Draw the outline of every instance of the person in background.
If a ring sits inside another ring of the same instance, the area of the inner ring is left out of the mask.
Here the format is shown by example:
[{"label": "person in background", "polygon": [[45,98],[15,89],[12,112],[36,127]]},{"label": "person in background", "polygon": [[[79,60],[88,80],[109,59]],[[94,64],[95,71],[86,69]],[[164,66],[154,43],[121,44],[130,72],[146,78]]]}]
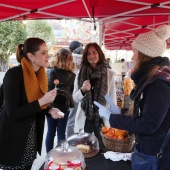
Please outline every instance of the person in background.
[{"label": "person in background", "polygon": [[127,71],[127,63],[123,57],[120,61],[122,64],[121,65],[122,69],[120,70],[122,70],[121,75],[122,73],[122,79],[123,81]]},{"label": "person in background", "polygon": [[81,67],[79,72],[76,76],[75,83],[74,81],[74,86],[73,97],[74,101],[78,103],[78,108],[76,113],[75,124],[75,133],[79,132],[80,129],[84,129],[85,132],[92,133],[94,132],[95,135],[98,139],[100,144],[101,143],[102,144],[100,132],[101,127],[106,123],[100,117],[98,113],[98,110],[93,103],[93,101],[98,101],[103,104],[105,105],[106,103],[104,96],[108,93],[112,96],[112,100],[116,103],[116,93],[115,78],[115,74],[112,70],[107,68],[107,65],[104,53],[103,52],[98,44],[94,42],[95,43],[88,43],[85,47],[82,58]]},{"label": "person in background", "polygon": [[[73,57],[73,61],[75,62],[76,66],[75,72],[73,72],[77,74],[80,68],[80,66],[82,58],[83,48],[83,44],[78,41],[72,41],[69,46],[69,48],[72,53]],[[66,137],[68,137],[74,134],[74,133],[75,117],[78,106],[78,103],[74,102],[74,108],[70,108],[70,111],[67,123],[66,132]]]},{"label": "person in background", "polygon": [[[132,59],[134,62],[134,70],[131,75],[132,80],[135,82],[136,87],[132,91],[130,95],[131,99],[135,101],[134,102],[133,116],[129,116],[121,114],[116,114],[113,108],[111,113],[108,108],[102,106],[100,104],[96,103],[99,107],[99,114],[110,122],[111,126],[119,129],[123,129],[132,132],[136,134],[136,142],[135,149],[142,153],[146,155],[156,156],[160,149],[164,139],[167,133],[170,128],[170,62],[168,58],[162,56],[166,49],[166,41],[170,36],[170,25],[161,25],[154,30],[139,35],[132,43],[133,54]],[[163,154],[158,163],[158,170],[166,170],[170,169],[170,139],[166,148],[163,153]],[[134,160],[132,156],[132,166]],[[119,110],[120,113],[123,110]]]},{"label": "person in background", "polygon": [[42,146],[43,132],[44,128],[45,114],[47,114],[55,119],[63,117],[59,109],[48,106],[55,98],[57,93],[55,88],[48,92],[47,93],[48,88],[47,83],[48,83],[45,68],[49,65],[48,61],[49,57],[48,52],[48,48],[44,40],[37,38],[28,38],[24,43],[17,46],[16,57],[20,65],[16,66],[12,68],[7,71],[3,80],[3,92],[5,104],[4,102],[2,110],[0,114],[0,169],[6,169],[10,170],[17,169],[30,170],[38,152],[40,155]]},{"label": "person in background", "polygon": [[71,53],[76,54],[83,54],[83,47],[81,46],[79,47],[78,47]]},{"label": "person in background", "polygon": [[64,90],[70,98],[68,107],[67,103],[62,103],[66,101],[62,99],[64,98],[56,99],[55,99],[51,105],[51,106],[59,108],[65,115],[63,119],[59,119],[55,120],[48,116],[46,117],[47,119],[47,123],[48,127],[47,132],[45,144],[46,144],[46,152],[48,153],[54,146],[54,140],[56,132],[57,130],[57,137],[58,143],[61,141],[66,139],[66,134],[65,136],[66,130],[66,126],[68,118],[69,112],[69,108],[74,107],[74,103],[72,97],[72,93],[74,86],[75,73],[73,73],[75,69],[75,64],[73,60],[72,54],[69,49],[61,48],[62,49],[58,50],[55,56],[51,61],[53,63],[49,64],[54,68],[51,68],[48,72],[48,89],[50,90],[55,88],[54,83],[53,83],[55,79],[59,80],[59,85],[65,84],[66,88],[62,90]]},{"label": "person in background", "polygon": [[111,69],[110,62],[110,58],[108,58],[106,59],[107,63],[107,68]]},{"label": "person in background", "polygon": [[124,63],[125,61],[124,57],[123,59],[122,57],[121,62]]},{"label": "person in background", "polygon": [[72,52],[73,58],[74,63],[75,61],[76,67],[75,73],[77,73],[79,71],[81,62],[82,60],[83,46],[83,44],[78,41],[72,41],[69,46],[69,50]]}]

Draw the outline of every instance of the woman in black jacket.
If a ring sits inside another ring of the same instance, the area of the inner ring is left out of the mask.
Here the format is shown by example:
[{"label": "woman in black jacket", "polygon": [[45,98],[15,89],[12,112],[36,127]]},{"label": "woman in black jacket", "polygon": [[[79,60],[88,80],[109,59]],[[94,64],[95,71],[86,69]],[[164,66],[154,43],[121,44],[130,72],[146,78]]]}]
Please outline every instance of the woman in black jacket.
[{"label": "woman in black jacket", "polygon": [[[136,87],[132,91],[130,96],[133,101],[134,99],[134,106],[133,117],[121,114],[112,114],[109,110],[96,103],[100,107],[99,112],[100,116],[104,117],[108,119],[112,127],[127,130],[136,133],[136,140],[137,144],[136,147],[140,151],[147,155],[157,155],[168,131],[170,127],[170,64],[169,59],[165,57],[161,57],[166,49],[166,44],[165,40],[170,37],[170,25],[163,25],[158,27],[155,31],[151,31],[140,35],[133,41],[132,46],[133,50],[134,70],[131,76],[132,80],[134,80]],[[158,164],[158,170],[170,169],[170,139]],[[117,113],[121,113],[121,110],[115,107]],[[112,109],[112,113],[115,113],[115,109]],[[133,158],[132,163],[133,165]]]},{"label": "woman in black jacket", "polygon": [[3,86],[4,102],[2,110],[0,113],[0,168],[4,169],[13,170],[30,170],[34,160],[37,154],[37,150],[41,155],[41,150],[43,135],[45,116],[45,114],[48,114],[54,118],[63,117],[59,114],[60,110],[56,108],[49,107],[49,103],[53,102],[56,96],[56,90],[54,87],[51,91],[47,92],[48,89],[47,82],[48,84],[46,72],[44,67],[48,67],[48,61],[49,57],[48,52],[48,48],[44,40],[37,38],[28,38],[24,44],[18,44],[16,55],[17,61],[22,64],[12,68],[7,71],[3,80]]},{"label": "woman in black jacket", "polygon": [[74,106],[74,105],[72,97],[72,93],[74,86],[75,73],[73,73],[75,69],[75,64],[73,60],[72,54],[70,50],[63,48],[61,48],[51,60],[51,64],[52,68],[48,70],[48,89],[51,90],[56,87],[54,85],[54,80],[57,79],[59,80],[59,84],[56,86],[57,90],[57,95],[51,106],[59,108],[65,115],[63,119],[59,119],[55,120],[48,116],[47,117],[47,121],[48,127],[46,139],[46,148],[47,154],[52,148],[53,150],[54,143],[54,139],[57,129],[57,136],[58,144],[62,139],[63,141],[66,137],[65,132],[66,134],[66,126],[68,118],[69,112],[69,108],[75,107]]}]

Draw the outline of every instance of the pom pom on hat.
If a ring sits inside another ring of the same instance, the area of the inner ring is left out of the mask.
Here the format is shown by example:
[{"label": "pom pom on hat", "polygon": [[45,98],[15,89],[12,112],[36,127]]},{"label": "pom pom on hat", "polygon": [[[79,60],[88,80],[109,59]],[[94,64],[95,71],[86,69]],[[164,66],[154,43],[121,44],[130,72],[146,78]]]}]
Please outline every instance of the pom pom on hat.
[{"label": "pom pom on hat", "polygon": [[161,38],[161,39],[165,41],[167,39],[170,37],[170,25],[162,25],[158,27],[157,27],[155,31],[156,35]]},{"label": "pom pom on hat", "polygon": [[144,54],[154,58],[155,57],[162,56],[164,52],[166,49],[166,41],[170,36],[170,25],[162,25],[158,27],[157,27],[155,31],[152,31],[141,34],[132,42],[132,47],[136,48],[136,49]]}]

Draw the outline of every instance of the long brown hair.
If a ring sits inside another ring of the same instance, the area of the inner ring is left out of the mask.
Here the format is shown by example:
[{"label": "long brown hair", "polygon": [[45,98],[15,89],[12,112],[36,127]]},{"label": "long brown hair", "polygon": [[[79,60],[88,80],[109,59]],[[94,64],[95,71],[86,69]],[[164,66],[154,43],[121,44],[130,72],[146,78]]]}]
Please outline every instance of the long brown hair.
[{"label": "long brown hair", "polygon": [[[144,64],[148,62],[152,59],[153,59],[153,58],[149,56],[142,53],[143,52],[138,51],[138,61],[135,63],[134,67],[134,71],[136,71],[140,69]],[[150,71],[148,75],[148,79],[149,78],[154,75],[159,68],[161,67],[157,65],[153,67]]]},{"label": "long brown hair", "polygon": [[88,59],[87,58],[88,54],[88,50],[92,45],[94,47],[97,52],[99,56],[99,62],[97,63],[103,64],[107,63],[106,62],[105,56],[100,46],[95,42],[91,42],[86,45],[84,50],[83,53],[81,65],[89,65]]}]

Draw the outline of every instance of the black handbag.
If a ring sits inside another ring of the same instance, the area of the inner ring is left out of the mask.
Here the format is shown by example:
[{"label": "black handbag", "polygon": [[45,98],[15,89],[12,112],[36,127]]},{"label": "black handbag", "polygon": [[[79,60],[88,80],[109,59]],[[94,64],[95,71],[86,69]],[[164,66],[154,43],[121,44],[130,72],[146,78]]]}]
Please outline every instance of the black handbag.
[{"label": "black handbag", "polygon": [[170,136],[170,128],[165,138],[158,154],[154,156],[150,155],[147,155],[141,152],[137,144],[135,147],[134,152],[132,155],[132,170],[157,170],[158,168],[158,164],[159,160],[162,156],[164,150],[168,143]]}]

